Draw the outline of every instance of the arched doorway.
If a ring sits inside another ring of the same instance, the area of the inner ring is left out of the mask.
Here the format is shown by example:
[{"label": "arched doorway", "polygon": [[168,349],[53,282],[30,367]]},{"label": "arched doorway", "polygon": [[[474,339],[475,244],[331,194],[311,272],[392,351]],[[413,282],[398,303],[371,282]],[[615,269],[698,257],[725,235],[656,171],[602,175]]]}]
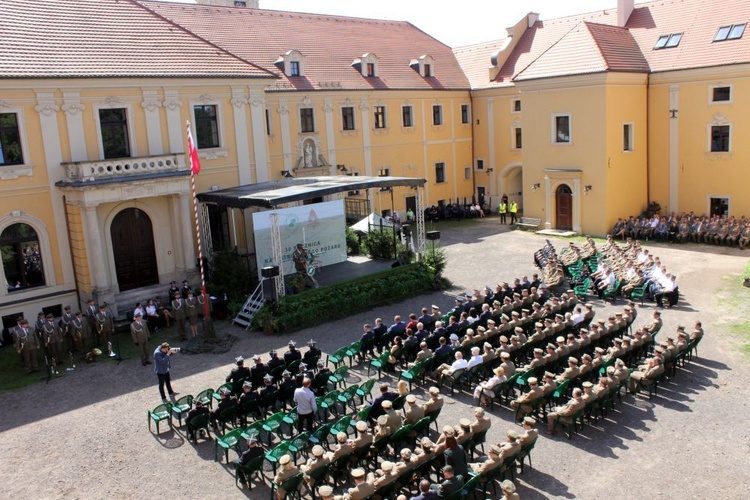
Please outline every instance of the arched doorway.
[{"label": "arched doorway", "polygon": [[572,230],[573,215],[572,190],[567,184],[560,184],[556,190],[556,228],[562,230]]},{"label": "arched doorway", "polygon": [[159,280],[152,225],[150,218],[144,211],[136,208],[126,208],[116,215],[111,224],[111,234],[116,275],[120,291],[124,291],[151,285],[157,284]]},{"label": "arched doorway", "polygon": [[519,207],[519,211],[523,212],[524,208],[523,187],[523,169],[521,164],[517,163],[506,165],[500,172],[498,178],[499,183],[498,188],[498,202],[503,195],[508,195],[509,202],[515,200]]}]

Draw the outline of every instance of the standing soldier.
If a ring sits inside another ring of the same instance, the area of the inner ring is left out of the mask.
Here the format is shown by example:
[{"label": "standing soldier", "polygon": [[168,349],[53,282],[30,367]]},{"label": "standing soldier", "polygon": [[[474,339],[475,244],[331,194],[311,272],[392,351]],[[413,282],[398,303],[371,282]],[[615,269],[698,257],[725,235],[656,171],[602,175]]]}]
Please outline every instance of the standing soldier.
[{"label": "standing soldier", "polygon": [[98,314],[99,310],[95,303],[94,299],[90,299],[87,303],[86,311],[85,315],[87,319],[88,326],[89,332],[92,337],[99,334],[98,333],[96,315]]},{"label": "standing soldier", "polygon": [[67,350],[72,352],[75,348],[76,351],[79,347],[74,341],[70,325],[73,319],[73,315],[71,312],[71,307],[72,306],[68,305],[64,307],[64,312],[58,324],[60,331],[62,337],[67,347]]},{"label": "standing soldier", "polygon": [[186,312],[190,326],[192,337],[196,337],[198,334],[198,302],[191,289],[188,293],[185,302]]},{"label": "standing soldier", "polygon": [[172,314],[178,327],[178,331],[181,336],[181,340],[186,340],[185,335],[185,331],[184,324],[186,316],[186,307],[184,301],[181,297],[179,292],[173,295],[173,299],[171,303],[172,307]]},{"label": "standing soldier", "polygon": [[42,334],[45,347],[48,349],[48,355],[56,361],[53,364],[62,364],[63,362],[62,340],[63,340],[60,330],[54,322],[54,317],[50,312],[47,316],[46,321],[42,328]]},{"label": "standing soldier", "polygon": [[37,319],[35,323],[35,331],[37,335],[37,336],[41,341],[42,330],[46,322],[45,316],[44,312],[39,312],[38,315]]},{"label": "standing soldier", "polygon": [[39,344],[35,333],[30,331],[28,321],[24,319],[20,320],[19,328],[15,331],[14,340],[14,346],[21,357],[27,374],[39,371],[37,353],[39,349]]},{"label": "standing soldier", "polygon": [[182,281],[182,285],[181,294],[182,298],[185,299],[189,296],[187,295],[192,292],[192,288],[189,283],[190,282],[186,279]]},{"label": "standing soldier", "polygon": [[510,224],[512,225],[516,223],[516,215],[518,211],[518,206],[517,202],[515,200],[511,201],[509,209],[511,217],[511,221]]},{"label": "standing soldier", "polygon": [[98,344],[102,344],[107,349],[111,356],[115,355],[111,352],[110,343],[114,329],[114,322],[111,313],[108,312],[106,303],[99,306],[99,312],[95,315],[98,340]]},{"label": "standing soldier", "polygon": [[70,329],[74,344],[83,354],[84,359],[87,352],[94,347],[94,346],[91,340],[91,335],[88,327],[88,323],[84,320],[81,312],[77,311],[70,324]]},{"label": "standing soldier", "polygon": [[149,339],[149,330],[146,322],[143,321],[141,313],[136,313],[134,321],[130,324],[131,336],[133,341],[141,358],[142,365],[145,366],[152,363],[149,359],[149,353],[147,344]]}]

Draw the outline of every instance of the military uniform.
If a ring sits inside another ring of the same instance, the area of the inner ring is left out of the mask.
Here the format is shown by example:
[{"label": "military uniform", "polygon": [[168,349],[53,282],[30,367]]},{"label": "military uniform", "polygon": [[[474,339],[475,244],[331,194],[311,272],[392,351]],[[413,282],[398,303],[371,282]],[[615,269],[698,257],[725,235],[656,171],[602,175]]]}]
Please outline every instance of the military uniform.
[{"label": "military uniform", "polygon": [[105,307],[100,307],[99,313],[98,311],[95,317],[98,339],[98,340],[106,349],[108,347],[114,332],[114,322],[111,313],[108,312]]},{"label": "military uniform", "polygon": [[141,358],[142,365],[152,364],[149,358],[148,342],[150,335],[147,323],[143,321],[141,316],[137,316],[135,320],[130,325],[131,337],[136,347],[136,349]]},{"label": "military uniform", "polygon": [[184,324],[187,314],[185,302],[180,296],[175,296],[171,303],[172,309],[172,314],[178,327],[178,331],[183,339],[185,338],[185,326]]},{"label": "military uniform", "polygon": [[79,346],[80,349],[84,356],[93,347],[88,322],[84,319],[79,311],[70,323],[70,331],[75,345]]},{"label": "military uniform", "polygon": [[197,298],[191,292],[185,300],[184,300],[187,318],[190,325],[191,331],[193,337],[197,336],[198,314],[199,311]]},{"label": "military uniform", "polygon": [[22,323],[16,331],[14,335],[14,346],[20,355],[27,374],[33,371],[38,371],[38,358],[37,353],[39,349],[39,344],[36,334],[28,328],[28,323]]},{"label": "military uniform", "polygon": [[64,362],[63,356],[62,343],[63,338],[58,327],[54,322],[52,317],[49,315],[41,330],[45,347],[48,349],[48,356],[55,359],[56,363],[60,364]]}]

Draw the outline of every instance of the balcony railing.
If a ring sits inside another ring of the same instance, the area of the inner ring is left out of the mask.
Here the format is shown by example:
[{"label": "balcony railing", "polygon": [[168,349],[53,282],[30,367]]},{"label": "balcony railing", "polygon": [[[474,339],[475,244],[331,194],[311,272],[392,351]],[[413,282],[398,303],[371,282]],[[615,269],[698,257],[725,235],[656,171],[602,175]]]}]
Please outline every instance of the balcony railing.
[{"label": "balcony railing", "polygon": [[66,181],[75,183],[119,179],[150,174],[178,172],[187,170],[183,154],[171,154],[167,155],[114,159],[97,161],[64,163],[62,165],[66,170]]}]

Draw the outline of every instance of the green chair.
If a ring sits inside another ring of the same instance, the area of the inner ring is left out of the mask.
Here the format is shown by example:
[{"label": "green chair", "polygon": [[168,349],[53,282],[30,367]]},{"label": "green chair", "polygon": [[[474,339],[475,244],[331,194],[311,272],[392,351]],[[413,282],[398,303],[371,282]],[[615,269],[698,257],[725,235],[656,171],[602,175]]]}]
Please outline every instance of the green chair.
[{"label": "green chair", "polygon": [[460,391],[464,378],[467,373],[467,369],[459,369],[451,374],[443,375],[439,385],[441,389],[443,384],[447,384],[451,391],[451,395],[454,395],[456,387],[457,385]]},{"label": "green chair", "polygon": [[531,456],[531,451],[533,450],[538,439],[535,439],[534,441],[526,445],[524,445],[516,456],[517,462],[521,470],[521,475],[524,471],[524,461],[527,457],[528,459],[530,469],[532,467]]},{"label": "green chair", "polygon": [[309,445],[309,440],[310,436],[309,432],[301,432],[289,442],[288,450],[292,453],[294,462],[297,462],[298,454],[307,455],[307,449]]},{"label": "green chair", "polygon": [[193,404],[193,395],[187,395],[178,399],[172,406],[172,411],[171,415],[178,418],[178,426],[182,427],[182,420],[192,408]]},{"label": "green chair", "polygon": [[372,407],[371,405],[367,405],[356,413],[351,419],[350,424],[351,426],[355,427],[355,434],[357,433],[356,428],[356,422],[361,421],[367,422],[369,415],[371,411]]},{"label": "green chair", "polygon": [[342,347],[337,350],[331,355],[327,355],[327,363],[333,364],[335,370],[345,361],[345,357],[347,349],[347,347]]},{"label": "green chair", "polygon": [[209,388],[198,393],[194,398],[194,403],[200,401],[205,407],[212,408],[214,390]]},{"label": "green chair", "polygon": [[397,411],[402,410],[406,402],[406,395],[398,395],[392,402],[392,404],[393,410]]},{"label": "green chair", "polygon": [[230,449],[235,449],[239,455],[239,450],[238,446],[241,440],[243,429],[235,429],[221,436],[215,436],[215,460],[218,461],[218,452],[219,448],[224,449],[225,461],[229,463],[228,453]]},{"label": "green chair", "polygon": [[565,426],[568,439],[571,439],[573,434],[577,433],[579,428],[579,422],[582,429],[584,423],[583,419],[585,412],[585,407],[573,414],[570,418],[570,423],[563,422]]},{"label": "green chair", "polygon": [[147,412],[147,418],[150,432],[151,430],[151,423],[152,421],[156,423],[157,430],[157,434],[159,434],[159,430],[160,422],[166,420],[168,423],[171,430],[172,426],[171,415],[171,411],[172,405],[169,403],[162,403],[153,409]]},{"label": "green chair", "polygon": [[348,407],[355,408],[355,402],[356,392],[360,386],[357,384],[353,384],[340,393],[337,398],[338,402],[342,404],[342,413],[346,413]]},{"label": "green chair", "polygon": [[320,445],[326,448],[329,448],[328,441],[328,436],[330,435],[332,424],[322,424],[310,435],[309,440],[313,445]]},{"label": "green chair", "polygon": [[423,373],[424,369],[424,360],[416,363],[410,368],[401,372],[399,376],[399,381],[404,380],[408,382],[410,390],[412,389],[412,385],[415,380]]},{"label": "green chair", "polygon": [[289,427],[290,431],[289,436],[293,436],[295,428],[297,423],[298,417],[298,411],[296,407],[295,407],[286,414],[282,419],[283,423]]},{"label": "green chair", "polygon": [[257,421],[242,429],[241,437],[246,440],[252,437],[259,441],[260,441],[260,436],[262,432],[262,428],[263,422],[261,421]]},{"label": "green chair", "polygon": [[354,342],[346,348],[345,355],[349,360],[349,366],[351,367],[353,364],[353,358],[360,353],[362,342],[363,341],[359,340]]},{"label": "green chair", "polygon": [[265,454],[265,460],[269,462],[272,466],[274,475],[275,475],[279,460],[283,455],[288,454],[288,448],[290,443],[283,441],[280,443]]},{"label": "green chair", "polygon": [[641,286],[634,288],[631,292],[630,296],[630,300],[640,300],[641,306],[643,306],[644,300],[648,286],[648,282],[644,282]]},{"label": "green chair", "polygon": [[357,397],[360,398],[360,404],[364,404],[365,400],[372,398],[372,390],[375,383],[375,379],[369,379],[363,383],[359,386],[355,392]]},{"label": "green chair", "polygon": [[404,424],[394,432],[391,436],[390,443],[389,443],[393,451],[393,456],[397,457],[400,451],[409,440],[409,434],[412,429],[412,425],[408,424]]},{"label": "green chair", "polygon": [[343,388],[346,384],[346,380],[348,371],[348,367],[345,365],[340,366],[342,367],[337,368],[329,378],[328,382],[332,384],[334,389],[337,389],[340,384]]},{"label": "green chair", "polygon": [[237,408],[236,404],[231,406],[226,408],[220,412],[216,419],[218,424],[220,424],[221,433],[223,434],[226,428],[227,424],[231,423],[233,427],[236,425],[237,417]]},{"label": "green chair", "polygon": [[324,396],[321,400],[318,405],[318,412],[323,411],[323,422],[327,421],[328,417],[329,409],[333,415],[335,414],[336,406],[338,402],[338,396],[340,395],[340,391],[334,390]]},{"label": "green chair", "polygon": [[437,423],[437,419],[442,410],[442,406],[436,410],[426,414],[425,417],[429,418],[430,420],[430,424],[434,424],[436,429],[436,432],[440,432],[439,431]]},{"label": "green chair", "polygon": [[246,479],[248,479],[248,488],[251,489],[252,487],[252,481],[249,480],[253,474],[259,473],[261,477],[261,482],[263,479],[263,471],[262,469],[265,457],[261,456],[255,459],[244,465],[237,465],[235,472],[235,485],[237,485],[239,481],[239,472],[241,471]]},{"label": "green chair", "polygon": [[278,401],[278,391],[274,391],[261,396],[259,401],[260,413],[264,417],[269,413],[274,413],[276,405]]},{"label": "green chair", "polygon": [[378,379],[382,378],[382,373],[383,369],[387,366],[389,357],[390,357],[390,352],[386,351],[378,357],[374,359],[371,359],[368,365],[367,376],[369,377],[371,369],[376,369],[378,373]]},{"label": "green chair", "polygon": [[587,297],[591,286],[591,282],[590,278],[585,278],[582,282],[575,285],[573,289],[575,295],[580,299],[578,300],[584,301]]},{"label": "green chair", "polygon": [[279,486],[272,482],[271,495],[271,499],[277,498],[276,491],[278,489],[282,489],[286,492],[283,498],[293,498],[302,499],[299,489],[305,474],[301,472],[286,480]]},{"label": "green chair", "polygon": [[429,432],[429,428],[431,421],[430,417],[426,416],[414,423],[412,427],[412,432],[415,433],[417,437],[421,437],[428,436]]},{"label": "green chair", "polygon": [[460,491],[461,498],[468,498],[471,494],[472,496],[479,485],[482,481],[483,477],[480,475],[474,475],[468,480]]},{"label": "green chair", "polygon": [[551,399],[557,404],[563,401],[567,396],[568,389],[571,382],[571,379],[566,379],[558,385],[552,395]]},{"label": "green chair", "polygon": [[337,435],[340,431],[348,435],[352,420],[349,415],[344,415],[337,421],[333,424],[330,431],[332,435]]},{"label": "green chair", "polygon": [[281,425],[285,416],[283,412],[277,412],[266,419],[262,424],[262,430],[266,433],[268,440],[268,446],[271,446],[274,434],[278,434],[279,438],[283,440],[283,436],[280,430]]}]

